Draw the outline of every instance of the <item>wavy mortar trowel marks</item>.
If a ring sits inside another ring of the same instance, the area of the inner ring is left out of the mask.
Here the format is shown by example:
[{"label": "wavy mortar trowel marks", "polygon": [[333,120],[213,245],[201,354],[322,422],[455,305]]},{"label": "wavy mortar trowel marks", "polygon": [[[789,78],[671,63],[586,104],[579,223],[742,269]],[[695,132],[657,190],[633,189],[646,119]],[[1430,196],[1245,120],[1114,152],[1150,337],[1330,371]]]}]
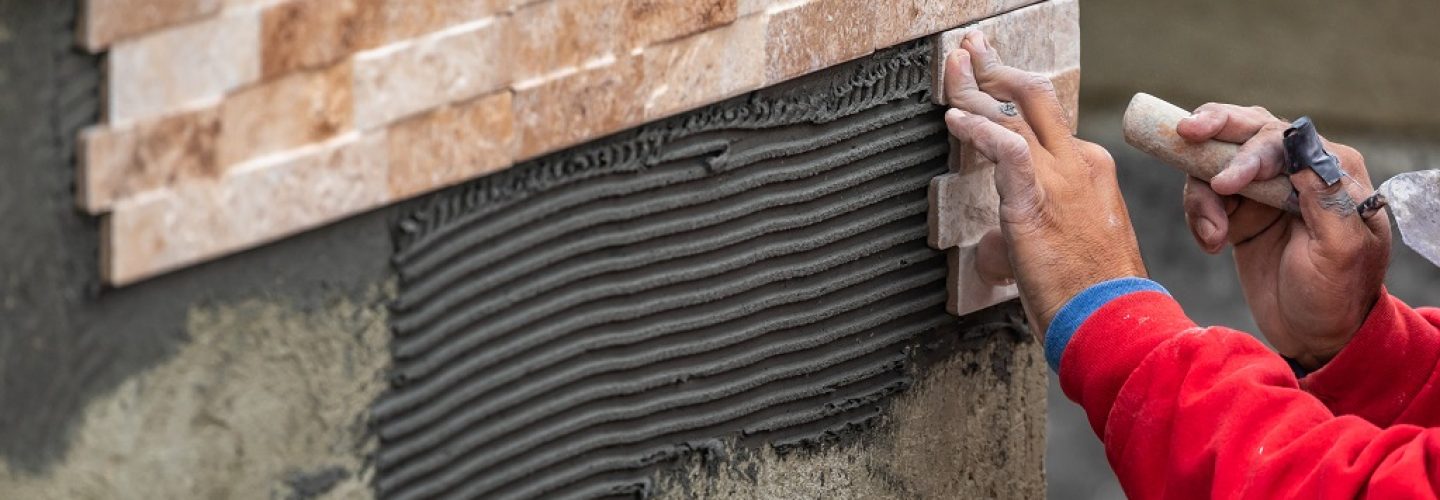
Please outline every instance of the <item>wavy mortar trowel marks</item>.
[{"label": "wavy mortar trowel marks", "polygon": [[693,455],[720,456],[726,442],[768,447],[779,454],[815,448],[872,429],[890,400],[911,386],[917,357],[934,338],[951,337],[960,324],[945,311],[945,257],[927,245],[927,185],[947,169],[948,137],[929,93],[931,47],[922,41],[538,160],[442,193],[399,225],[395,261],[400,283],[393,317],[395,370],[392,390],[375,406],[379,446],[376,483],[382,497],[537,498],[650,495],[657,467]]}]

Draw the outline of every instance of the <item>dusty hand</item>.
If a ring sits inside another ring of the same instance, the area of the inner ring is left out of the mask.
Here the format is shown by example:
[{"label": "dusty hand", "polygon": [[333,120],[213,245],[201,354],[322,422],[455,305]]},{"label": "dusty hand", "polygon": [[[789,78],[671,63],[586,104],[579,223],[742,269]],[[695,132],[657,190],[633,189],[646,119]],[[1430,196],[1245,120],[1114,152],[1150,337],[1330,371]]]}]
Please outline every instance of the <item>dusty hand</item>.
[{"label": "dusty hand", "polygon": [[1231,243],[1244,294],[1261,332],[1280,353],[1296,360],[1303,368],[1314,369],[1329,361],[1352,337],[1378,299],[1389,258],[1391,235],[1388,219],[1382,214],[1365,220],[1356,215],[1352,206],[1373,191],[1362,156],[1350,147],[1325,141],[1325,149],[1338,157],[1348,177],[1328,188],[1315,172],[1307,169],[1289,176],[1299,193],[1301,213],[1296,216],[1235,195],[1245,184],[1282,175],[1284,161],[1282,134],[1289,125],[1262,108],[1210,103],[1197,108],[1193,116],[1181,121],[1176,132],[1190,142],[1214,140],[1243,144],[1233,161],[1208,184],[1192,178],[1186,182],[1184,201],[1187,221],[1197,242],[1208,253],[1217,253],[1227,241]]},{"label": "dusty hand", "polygon": [[946,124],[953,135],[996,164],[996,186],[1000,196],[999,218],[1005,246],[1023,302],[1038,332],[1044,332],[1060,308],[1074,296],[1093,284],[1116,278],[1146,275],[1131,224],[1116,181],[1114,161],[1101,146],[1075,139],[1049,79],[1004,65],[979,31],[968,33],[960,48],[949,55],[945,70],[945,98],[955,108],[946,113]]}]

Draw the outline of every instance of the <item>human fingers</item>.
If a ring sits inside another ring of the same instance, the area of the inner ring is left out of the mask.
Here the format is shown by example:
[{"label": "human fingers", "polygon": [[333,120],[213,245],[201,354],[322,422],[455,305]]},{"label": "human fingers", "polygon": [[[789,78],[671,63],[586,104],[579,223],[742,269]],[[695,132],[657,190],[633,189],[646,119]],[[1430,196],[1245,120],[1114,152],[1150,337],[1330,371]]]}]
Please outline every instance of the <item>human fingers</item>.
[{"label": "human fingers", "polygon": [[[1356,198],[1357,203],[1367,198],[1374,190],[1373,183],[1368,173],[1368,169],[1363,156],[1360,152],[1346,145],[1324,141],[1325,149],[1339,158],[1339,163],[1347,177],[1341,182],[1352,183],[1363,189],[1356,189],[1352,187],[1348,189]],[[1362,218],[1373,234],[1390,236],[1390,225],[1388,217],[1377,217],[1371,216]]]},{"label": "human fingers", "polygon": [[977,30],[967,33],[960,47],[972,56],[975,77],[981,90],[999,99],[1013,102],[1043,146],[1053,152],[1063,148],[1071,147],[1072,129],[1056,94],[1052,81],[1046,76],[1004,65],[996,52],[989,44],[983,32]]},{"label": "human fingers", "polygon": [[1265,125],[1274,122],[1282,122],[1267,110],[1257,106],[1247,107],[1212,102],[1203,105],[1195,109],[1191,116],[1181,120],[1177,127],[1177,133],[1184,139],[1191,142],[1201,142],[1212,140],[1235,143],[1243,143],[1258,132]]},{"label": "human fingers", "polygon": [[1188,177],[1183,191],[1183,203],[1186,221],[1196,242],[1207,253],[1216,255],[1225,245],[1229,222],[1223,198],[1212,190],[1208,184],[1201,180],[1193,177]]},{"label": "human fingers", "polygon": [[1253,182],[1266,180],[1279,176],[1285,169],[1285,152],[1283,142],[1283,134],[1289,125],[1279,121],[1273,121],[1265,124],[1243,143],[1226,167],[1209,181],[1211,186],[1220,195],[1231,195],[1239,193],[1241,189]]},{"label": "human fingers", "polygon": [[1020,114],[1013,104],[1003,103],[980,89],[974,73],[971,53],[962,48],[954,51],[947,57],[944,91],[950,105],[968,112],[982,116],[1013,131],[1035,147],[1042,147],[1030,126]]},{"label": "human fingers", "polygon": [[951,134],[976,150],[979,154],[997,165],[995,172],[996,186],[1002,204],[1018,207],[1024,212],[1040,207],[1040,188],[1031,155],[1030,145],[1019,134],[984,117],[953,108],[945,114],[945,122]]},{"label": "human fingers", "polygon": [[1363,188],[1354,182],[1348,182],[1343,178],[1333,185],[1327,185],[1317,173],[1310,169],[1303,169],[1289,176],[1298,194],[1300,211],[1310,235],[1329,256],[1344,265],[1357,257],[1375,235],[1365,219],[1358,215],[1356,208],[1359,199],[1363,199]]}]

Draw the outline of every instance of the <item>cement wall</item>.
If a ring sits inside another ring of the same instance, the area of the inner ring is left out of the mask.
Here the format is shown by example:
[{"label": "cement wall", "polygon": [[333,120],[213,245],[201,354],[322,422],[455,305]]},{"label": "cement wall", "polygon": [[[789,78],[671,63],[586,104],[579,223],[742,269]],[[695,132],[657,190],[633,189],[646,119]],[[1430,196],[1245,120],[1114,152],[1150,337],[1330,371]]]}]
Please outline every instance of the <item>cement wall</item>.
[{"label": "cement wall", "polygon": [[[391,303],[396,298],[392,230],[415,206],[381,210],[206,265],[121,289],[103,287],[95,272],[97,221],[75,211],[73,193],[74,138],[79,128],[96,121],[100,61],[72,50],[74,4],[0,0],[0,158],[0,235],[0,466],[0,498],[365,498],[373,495],[378,440],[370,412],[391,376]],[[954,329],[936,330],[906,346],[908,388],[879,407],[874,424],[781,454],[768,443],[725,440],[656,469],[653,493],[669,497],[1034,498],[1043,490],[1044,366],[1037,345],[1023,332],[1016,304],[1006,304],[969,319]]]}]

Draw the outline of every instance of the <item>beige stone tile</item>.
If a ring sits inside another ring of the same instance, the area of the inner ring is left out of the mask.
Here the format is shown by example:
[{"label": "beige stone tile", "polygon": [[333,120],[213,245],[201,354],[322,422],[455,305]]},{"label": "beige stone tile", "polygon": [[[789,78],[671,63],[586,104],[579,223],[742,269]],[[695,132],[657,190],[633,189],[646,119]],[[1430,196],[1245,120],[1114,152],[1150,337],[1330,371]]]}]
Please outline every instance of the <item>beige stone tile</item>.
[{"label": "beige stone tile", "polygon": [[362,137],[352,134],[331,143],[310,148],[291,157],[247,165],[216,180],[190,183],[118,202],[109,216],[102,220],[102,275],[108,284],[124,285],[175,269],[256,246],[379,206],[387,200],[385,139],[380,136]]},{"label": "beige stone tile", "polygon": [[82,17],[79,32],[81,45],[93,52],[99,52],[115,41],[124,38],[143,34],[162,28],[198,19],[218,12],[222,4],[221,0],[83,0]]},{"label": "beige stone tile", "polygon": [[109,123],[120,124],[162,114],[199,102],[218,99],[227,92],[258,80],[259,74],[259,24],[256,12],[243,10],[163,30],[138,38],[124,40],[113,45],[108,61],[107,90]]},{"label": "beige stone tile", "polygon": [[624,25],[625,0],[548,0],[518,8],[511,18],[514,39],[509,48],[514,50],[514,68],[513,79],[518,82],[534,79],[561,70],[577,68],[589,60],[624,51],[622,47]]},{"label": "beige stone tile", "polygon": [[472,98],[500,89],[509,83],[514,52],[507,47],[507,18],[492,19],[459,26],[421,38],[383,47],[357,55],[355,59],[355,117],[357,126],[363,130],[370,130],[410,115],[442,105]]},{"label": "beige stone tile", "polygon": [[640,124],[644,118],[644,98],[647,94],[644,85],[641,56],[626,56],[617,60],[543,83],[536,86],[516,90],[514,105],[519,139],[517,145],[516,161],[524,160]]},{"label": "beige stone tile", "polygon": [[295,147],[323,141],[350,130],[353,124],[352,69],[347,61],[327,69],[295,73],[248,88],[229,97],[222,105],[221,130],[218,148],[218,161],[223,168],[254,157]]},{"label": "beige stone tile", "polygon": [[455,105],[447,106],[395,124],[388,130],[389,178],[390,198],[398,200],[458,183],[510,166],[513,149],[514,129],[511,92],[502,92]]},{"label": "beige stone tile", "polygon": [[739,20],[728,26],[648,48],[643,53],[643,75],[649,92],[645,100],[645,115],[647,120],[655,120],[763,87],[766,81],[766,16],[760,15]]},{"label": "beige stone tile", "polygon": [[874,3],[875,13],[875,48],[880,49],[952,28],[1003,12],[1002,0],[889,0]]},{"label": "beige stone tile", "polygon": [[625,0],[626,6],[625,18],[627,35],[625,47],[642,47],[711,29],[731,23],[737,18],[737,0]]},{"label": "beige stone tile", "polygon": [[771,7],[789,3],[794,3],[798,0],[737,0],[737,17],[745,17],[754,14],[762,13]]},{"label": "beige stone tile", "polygon": [[935,92],[936,101],[940,103],[944,60],[949,52],[958,48],[965,33],[975,29],[984,30],[990,43],[998,50],[1005,64],[1029,71],[1051,74],[1080,65],[1079,0],[1053,0],[1029,6],[981,21],[975,25],[948,31],[935,36]]},{"label": "beige stone tile", "polygon": [[118,200],[187,180],[217,177],[219,172],[216,161],[216,140],[219,130],[219,112],[214,106],[144,121],[129,127],[118,129],[101,126],[89,129],[82,133],[79,150],[80,161],[77,188],[77,199],[82,209],[92,214],[106,212]]},{"label": "beige stone tile", "polygon": [[462,24],[483,19],[508,8],[508,0],[382,0],[376,14],[372,19],[376,22],[376,40],[380,43],[390,43],[423,35]]},{"label": "beige stone tile", "polygon": [[262,61],[262,75],[268,79],[292,71],[329,65],[357,51],[380,44],[376,26],[383,0],[292,0],[287,2],[271,6],[263,10],[261,25]]},{"label": "beige stone tile", "polygon": [[873,6],[869,0],[816,0],[773,13],[768,25],[767,55],[768,83],[776,83],[869,54],[873,49]]}]

